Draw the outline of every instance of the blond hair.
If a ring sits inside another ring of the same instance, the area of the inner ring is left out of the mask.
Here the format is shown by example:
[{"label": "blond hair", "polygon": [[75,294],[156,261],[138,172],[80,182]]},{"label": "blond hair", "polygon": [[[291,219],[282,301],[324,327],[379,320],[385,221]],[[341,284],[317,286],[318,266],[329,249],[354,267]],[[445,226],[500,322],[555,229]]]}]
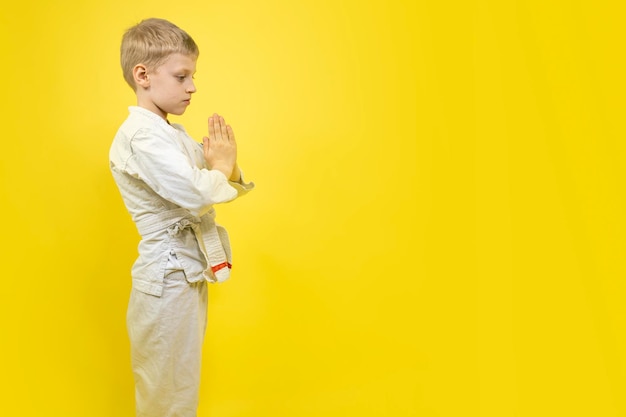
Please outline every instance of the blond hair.
[{"label": "blond hair", "polygon": [[192,38],[186,32],[167,20],[155,18],[151,18],[143,20],[127,30],[123,35],[120,54],[123,77],[133,90],[136,90],[133,74],[133,69],[137,64],[142,64],[149,68],[156,68],[166,60],[171,54],[179,53],[197,58],[199,53],[198,47]]}]

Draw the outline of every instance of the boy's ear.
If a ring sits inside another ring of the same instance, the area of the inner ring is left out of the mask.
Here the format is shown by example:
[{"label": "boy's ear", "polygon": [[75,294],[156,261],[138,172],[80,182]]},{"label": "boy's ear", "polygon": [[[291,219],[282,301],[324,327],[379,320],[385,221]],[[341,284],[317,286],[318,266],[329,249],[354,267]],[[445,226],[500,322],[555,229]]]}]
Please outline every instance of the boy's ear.
[{"label": "boy's ear", "polygon": [[136,85],[145,88],[149,87],[149,79],[146,66],[143,64],[137,64],[133,69],[133,77]]}]

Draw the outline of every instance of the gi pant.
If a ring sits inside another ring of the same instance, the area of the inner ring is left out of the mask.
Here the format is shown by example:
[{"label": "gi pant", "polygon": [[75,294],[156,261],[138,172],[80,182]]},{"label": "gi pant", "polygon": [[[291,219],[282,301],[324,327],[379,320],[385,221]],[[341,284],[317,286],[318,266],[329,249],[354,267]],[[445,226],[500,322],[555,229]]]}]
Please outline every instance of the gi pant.
[{"label": "gi pant", "polygon": [[207,323],[208,285],[205,280],[191,284],[186,281],[184,271],[172,271],[165,276],[162,297],[157,297],[132,289],[127,314],[127,325],[130,341],[132,366],[135,382],[136,408],[137,417],[196,417],[198,403],[202,346]]}]

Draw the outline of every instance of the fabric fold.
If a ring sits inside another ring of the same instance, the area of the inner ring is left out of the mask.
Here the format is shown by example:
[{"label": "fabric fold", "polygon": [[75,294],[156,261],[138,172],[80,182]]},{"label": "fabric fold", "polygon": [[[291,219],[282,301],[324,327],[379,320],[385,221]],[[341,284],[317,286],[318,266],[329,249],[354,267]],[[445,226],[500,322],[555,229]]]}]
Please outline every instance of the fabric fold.
[{"label": "fabric fold", "polygon": [[204,279],[213,283],[226,281],[230,276],[232,265],[232,255],[228,233],[225,228],[215,223],[213,209],[201,217],[192,216],[187,210],[179,208],[144,217],[136,222],[138,231],[142,237],[158,232],[167,231],[175,234],[186,228],[191,228],[194,233],[201,252],[205,259],[207,267],[203,272]]}]

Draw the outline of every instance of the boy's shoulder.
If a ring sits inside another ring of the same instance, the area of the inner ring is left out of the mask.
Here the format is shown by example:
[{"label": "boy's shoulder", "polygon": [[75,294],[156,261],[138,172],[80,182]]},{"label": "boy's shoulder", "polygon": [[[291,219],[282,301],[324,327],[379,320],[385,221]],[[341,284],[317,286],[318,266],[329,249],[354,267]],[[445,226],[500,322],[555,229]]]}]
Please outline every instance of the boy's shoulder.
[{"label": "boy's shoulder", "polygon": [[130,106],[128,116],[122,123],[118,129],[114,141],[117,142],[121,141],[128,144],[136,139],[140,138],[162,140],[176,140],[182,132],[186,137],[188,134],[183,126],[177,123],[170,123],[154,113],[146,109],[135,106]]}]

